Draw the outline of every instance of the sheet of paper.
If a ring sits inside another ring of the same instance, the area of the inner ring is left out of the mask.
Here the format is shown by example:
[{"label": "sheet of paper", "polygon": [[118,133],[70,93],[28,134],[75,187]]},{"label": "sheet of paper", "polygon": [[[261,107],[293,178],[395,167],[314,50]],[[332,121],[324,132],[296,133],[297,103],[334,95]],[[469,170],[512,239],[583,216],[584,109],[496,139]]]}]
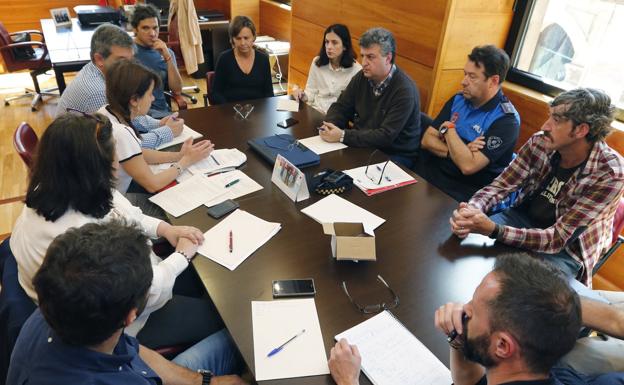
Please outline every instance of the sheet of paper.
[{"label": "sheet of paper", "polygon": [[[255,377],[256,381],[328,374],[327,356],[325,350],[314,299],[299,299],[264,301],[252,301],[252,313],[255,369]],[[267,358],[269,352],[297,334],[304,328],[305,332],[285,346],[281,352]]]},{"label": "sheet of paper", "polygon": [[243,164],[247,159],[246,155],[237,149],[219,149],[215,150],[206,158],[190,166],[188,169],[192,174],[205,173],[209,173],[217,171],[224,171],[231,170]]},{"label": "sheet of paper", "polygon": [[[235,211],[209,230],[204,235],[204,242],[198,249],[198,253],[222,265],[231,270],[233,270],[237,267],[254,252],[272,238],[281,228],[280,224],[265,221],[245,211],[239,209]],[[230,230],[232,233],[232,252],[230,252]]]},{"label": "sheet of paper", "polygon": [[209,178],[201,174],[197,174],[179,184],[163,191],[150,197],[149,200],[156,204],[173,216],[178,217],[199,206],[207,200],[212,200],[227,192],[219,185],[221,184],[212,183]]},{"label": "sheet of paper", "polygon": [[351,344],[357,345],[362,358],[361,365],[363,371],[373,384],[378,385],[413,384],[418,385],[441,384],[451,384],[452,380],[449,369],[444,366],[432,352],[428,349],[387,310],[373,317],[336,336],[336,341],[345,338]]},{"label": "sheet of paper", "polygon": [[[207,206],[210,207],[228,199],[234,199],[262,189],[263,187],[240,170],[235,170],[210,176],[208,179],[225,190],[223,194],[217,196],[213,199],[209,199],[203,203]],[[226,185],[238,179],[238,182],[225,189]]]},{"label": "sheet of paper", "polygon": [[182,133],[178,136],[173,138],[173,140],[169,142],[163,143],[155,149],[159,150],[178,144],[183,143],[187,138],[191,138],[196,139],[202,137],[203,135],[187,126],[188,125],[184,125]]},{"label": "sheet of paper", "polygon": [[385,219],[381,218],[358,206],[342,198],[335,194],[332,194],[301,210],[305,214],[309,216],[321,224],[325,223],[344,222],[356,223],[359,222],[364,224],[364,228],[367,233],[373,235],[375,229],[385,222]]},{"label": "sheet of paper", "polygon": [[302,144],[308,148],[312,151],[319,155],[329,152],[349,147],[344,144],[339,142],[332,143],[324,141],[319,135],[307,138],[298,140],[298,142]]},{"label": "sheet of paper", "polygon": [[[169,169],[173,163],[163,163],[159,164],[152,164],[148,165],[153,173],[155,174],[165,170]],[[188,179],[194,175],[187,169],[186,169],[175,179],[180,183]]]},{"label": "sheet of paper", "polygon": [[383,162],[369,165],[367,171],[367,166],[365,166],[343,171],[345,173],[353,178],[354,182],[357,186],[367,190],[372,189],[376,189],[394,186],[406,182],[415,180],[414,178],[390,160],[389,162]]},{"label": "sheet of paper", "polygon": [[299,101],[294,100],[290,99],[279,99],[277,103],[277,111],[283,111],[298,112],[299,110]]}]

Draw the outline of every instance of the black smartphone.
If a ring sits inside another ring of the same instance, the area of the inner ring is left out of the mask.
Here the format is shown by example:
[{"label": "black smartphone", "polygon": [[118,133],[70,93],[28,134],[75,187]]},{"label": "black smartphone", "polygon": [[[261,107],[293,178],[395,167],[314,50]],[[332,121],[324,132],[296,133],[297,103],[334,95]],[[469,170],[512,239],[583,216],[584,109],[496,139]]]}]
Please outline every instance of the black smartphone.
[{"label": "black smartphone", "polygon": [[274,280],[272,284],[273,297],[289,297],[310,296],[314,296],[316,292],[313,278],[307,279],[279,280]]},{"label": "black smartphone", "polygon": [[214,218],[218,219],[231,212],[238,208],[239,208],[239,204],[235,201],[229,199],[227,200],[209,208],[208,207],[207,214]]},{"label": "black smartphone", "polygon": [[283,128],[287,128],[292,126],[298,123],[298,120],[295,119],[291,117],[292,118],[288,118],[282,121],[277,123],[277,126]]}]

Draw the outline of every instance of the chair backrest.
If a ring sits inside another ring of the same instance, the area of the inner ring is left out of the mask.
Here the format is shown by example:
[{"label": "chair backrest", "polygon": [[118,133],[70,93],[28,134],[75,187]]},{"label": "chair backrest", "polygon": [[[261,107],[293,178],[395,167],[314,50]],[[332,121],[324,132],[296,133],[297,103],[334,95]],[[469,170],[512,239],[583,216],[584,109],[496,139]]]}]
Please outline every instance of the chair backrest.
[{"label": "chair backrest", "polygon": [[620,233],[621,233],[624,228],[624,198],[621,198],[615,213],[613,221],[612,234],[612,245],[616,242]]},{"label": "chair backrest", "polygon": [[19,284],[17,274],[18,276],[17,264],[9,246],[9,237],[0,244],[1,286],[0,299],[0,384],[5,382],[10,360],[10,356],[20,331],[24,323],[37,307]]},{"label": "chair backrest", "polygon": [[208,71],[206,75],[207,97],[210,105],[215,105],[215,104],[212,93],[212,89],[214,82],[215,71]]},{"label": "chair backrest", "polygon": [[230,23],[216,26],[211,31],[211,40],[213,59],[213,65],[216,67],[217,60],[220,54],[224,51],[231,48],[231,45],[229,37],[229,24]]},{"label": "chair backrest", "polygon": [[[5,63],[6,68],[10,72],[12,72],[16,66],[16,60],[13,54],[13,49],[4,49],[0,51],[0,53]],[[2,22],[0,22],[0,47],[5,47],[12,43],[12,40],[8,32],[4,26]]]},{"label": "chair backrest", "polygon": [[32,168],[33,162],[33,158],[38,141],[38,137],[32,127],[27,122],[22,122],[15,131],[13,139],[15,149],[29,169]]}]

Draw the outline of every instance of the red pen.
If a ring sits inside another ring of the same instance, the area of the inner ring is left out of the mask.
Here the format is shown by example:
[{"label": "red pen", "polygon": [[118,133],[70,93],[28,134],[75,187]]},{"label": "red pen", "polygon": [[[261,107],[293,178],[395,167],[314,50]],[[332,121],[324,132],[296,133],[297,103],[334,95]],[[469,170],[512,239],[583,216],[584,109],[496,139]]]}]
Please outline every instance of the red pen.
[{"label": "red pen", "polygon": [[229,252],[232,253],[233,251],[233,234],[232,230],[230,230],[229,235]]}]

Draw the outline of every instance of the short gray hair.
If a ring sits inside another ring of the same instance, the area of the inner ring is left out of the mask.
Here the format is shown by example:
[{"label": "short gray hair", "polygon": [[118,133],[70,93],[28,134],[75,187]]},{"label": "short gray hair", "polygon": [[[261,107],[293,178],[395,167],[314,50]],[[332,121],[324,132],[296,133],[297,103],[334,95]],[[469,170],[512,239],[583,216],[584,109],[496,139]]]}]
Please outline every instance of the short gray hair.
[{"label": "short gray hair", "polygon": [[360,46],[364,48],[370,48],[374,44],[379,45],[383,56],[387,56],[390,52],[392,55],[391,62],[394,63],[396,54],[396,43],[393,34],[389,30],[379,27],[368,29],[360,38],[359,41]]},{"label": "short gray hair", "polygon": [[134,44],[132,39],[128,33],[116,25],[110,24],[104,24],[97,27],[91,39],[90,56],[92,61],[93,61],[95,53],[99,53],[105,60],[111,53],[111,46],[117,46],[123,48],[133,48]]},{"label": "short gray hair", "polygon": [[604,140],[612,131],[611,124],[614,118],[615,107],[611,102],[610,97],[603,91],[591,88],[579,88],[567,91],[558,95],[551,103],[551,107],[562,105],[566,105],[567,109],[563,114],[566,118],[571,120],[574,127],[585,122],[589,125],[589,131],[585,139],[591,143],[593,143]]}]

